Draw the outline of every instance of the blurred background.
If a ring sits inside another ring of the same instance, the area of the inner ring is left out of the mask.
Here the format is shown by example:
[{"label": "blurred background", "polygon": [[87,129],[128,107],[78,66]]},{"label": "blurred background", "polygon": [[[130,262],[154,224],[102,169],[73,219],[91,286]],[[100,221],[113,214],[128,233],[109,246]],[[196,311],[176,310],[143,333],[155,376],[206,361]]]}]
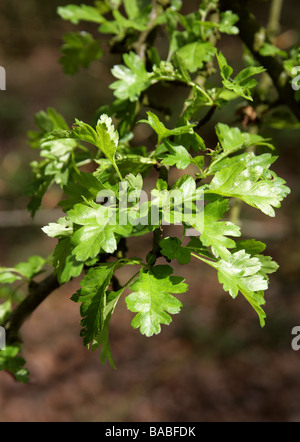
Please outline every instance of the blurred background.
[{"label": "blurred background", "polygon": [[[84,348],[79,334],[80,324],[79,306],[69,300],[78,287],[79,279],[57,290],[37,309],[23,327],[24,353],[32,378],[28,385],[17,384],[7,373],[0,372],[0,422],[27,421],[182,422],[197,421],[300,421],[300,353],[291,349],[292,328],[300,324],[300,167],[299,130],[283,129],[277,130],[264,127],[261,134],[272,138],[278,149],[279,158],[274,167],[277,173],[287,181],[293,192],[283,203],[275,219],[268,218],[254,209],[242,207],[242,228],[246,237],[254,237],[267,243],[267,251],[280,265],[278,272],[270,277],[270,288],[266,293],[266,327],[261,329],[255,313],[240,294],[234,302],[217,281],[216,272],[195,260],[188,266],[176,266],[175,273],[186,278],[191,287],[186,295],[179,296],[184,305],[181,314],[173,317],[172,325],[163,328],[161,334],[148,339],[129,326],[133,315],[127,311],[124,299],[119,304],[111,323],[111,344],[117,370],[99,364],[99,352],[93,353]],[[56,205],[61,195],[59,188],[53,188],[44,199],[41,213],[33,222],[26,211],[28,199],[23,192],[31,177],[29,162],[38,158],[38,152],[29,148],[26,131],[34,129],[34,113],[51,106],[64,115],[70,125],[76,118],[90,122],[97,108],[112,101],[114,96],[108,86],[112,80],[110,68],[121,60],[119,55],[108,55],[73,77],[64,76],[59,61],[62,36],[69,30],[86,30],[97,36],[96,27],[83,23],[76,27],[61,20],[56,14],[56,6],[68,4],[66,0],[37,1],[0,0],[0,65],[5,67],[7,75],[7,91],[0,91],[0,266],[11,266],[35,253],[47,258],[57,243],[41,232],[41,226],[57,219]],[[299,0],[284,0],[279,41],[283,50],[300,40],[299,18],[300,6]],[[217,121],[232,123],[237,119],[235,102],[204,126],[201,134],[209,148],[216,144],[214,126]],[[238,70],[241,66],[242,47],[238,37],[224,37],[220,46],[231,64]],[[146,236],[129,241],[131,255],[147,253],[151,249],[152,237]],[[267,24],[270,1],[250,1],[251,7],[262,24]],[[150,134],[144,124],[137,134],[143,144]],[[185,92],[179,92],[172,100],[179,105]],[[123,272],[119,274],[120,282],[126,282],[130,275]],[[192,10],[198,2],[188,0],[184,5]]]}]

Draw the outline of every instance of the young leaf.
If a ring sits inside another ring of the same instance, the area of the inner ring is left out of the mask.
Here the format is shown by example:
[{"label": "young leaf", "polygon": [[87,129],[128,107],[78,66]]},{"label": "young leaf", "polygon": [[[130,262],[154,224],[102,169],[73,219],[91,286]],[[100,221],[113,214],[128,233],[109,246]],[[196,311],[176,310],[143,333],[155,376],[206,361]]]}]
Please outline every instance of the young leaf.
[{"label": "young leaf", "polygon": [[258,84],[256,80],[250,77],[257,74],[264,72],[266,70],[262,67],[258,67],[252,66],[246,68],[236,75],[234,79],[231,79],[231,75],[233,70],[228,64],[226,59],[222,53],[220,52],[217,56],[218,63],[223,80],[222,82],[224,87],[234,92],[238,95],[248,100],[253,101],[250,90]]},{"label": "young leaf", "polygon": [[170,154],[166,155],[165,156],[161,162],[163,163],[161,164],[172,166],[177,165],[175,166],[179,169],[185,169],[191,164],[192,160],[191,156],[190,155],[184,146],[180,145],[176,145],[170,142],[165,142],[165,144],[169,150]]},{"label": "young leaf", "polygon": [[19,354],[21,348],[17,345],[9,345],[4,349],[0,351],[0,370],[6,370],[10,372],[14,376],[17,381],[24,383],[29,383],[29,371],[24,368],[25,361]]},{"label": "young leaf", "polygon": [[124,54],[123,58],[125,63],[127,67],[120,65],[115,65],[112,70],[112,74],[119,80],[112,83],[109,87],[114,90],[115,96],[123,100],[137,101],[142,91],[148,88],[151,84],[150,75],[147,71],[141,58],[133,52],[128,53],[130,54]]},{"label": "young leaf", "polygon": [[116,368],[112,355],[110,347],[109,338],[109,327],[111,318],[117,304],[125,288],[123,288],[116,292],[107,292],[106,305],[104,309],[103,314],[104,319],[103,326],[99,334],[95,338],[92,347],[93,350],[96,350],[101,345],[100,357],[100,361],[102,365],[103,365],[107,359],[108,361],[113,368]]},{"label": "young leaf", "polygon": [[268,281],[261,272],[262,264],[258,258],[252,257],[243,250],[240,250],[227,257],[226,260],[221,259],[218,263],[212,263],[211,265],[217,269],[219,282],[223,285],[224,290],[229,292],[232,297],[235,298],[239,291],[242,293],[258,314],[261,326],[264,326],[266,314],[261,307],[265,302],[262,291],[268,289]]},{"label": "young leaf", "polygon": [[77,277],[82,273],[84,263],[78,261],[72,253],[73,249],[70,238],[69,237],[60,239],[54,251],[53,256],[53,265],[55,269],[55,273],[60,284],[67,283],[72,277]]},{"label": "young leaf", "polygon": [[188,287],[183,278],[170,276],[173,272],[172,268],[168,266],[157,266],[145,273],[141,270],[140,276],[136,280],[130,287],[133,293],[126,297],[127,308],[132,312],[137,313],[132,322],[133,328],[140,328],[140,332],[148,337],[161,332],[161,324],[169,325],[172,320],[169,314],[174,314],[179,313],[182,305],[180,301],[170,294],[177,294],[186,292]]},{"label": "young leaf", "polygon": [[66,74],[72,75],[78,72],[80,67],[88,68],[92,61],[98,60],[103,56],[103,52],[98,41],[95,40],[92,35],[86,32],[82,31],[83,32],[71,32],[67,34],[63,37],[64,43],[61,49],[63,55],[60,60],[60,64],[61,63]]},{"label": "young leaf", "polygon": [[120,179],[122,180],[122,178],[115,162],[115,154],[118,147],[119,136],[112,123],[112,119],[105,114],[102,114],[98,121],[95,129],[88,124],[77,119],[72,131],[55,131],[49,134],[45,139],[45,141],[59,140],[64,138],[69,139],[73,138],[79,140],[95,145],[110,161],[117,172]]},{"label": "young leaf", "polygon": [[280,202],[287,196],[290,191],[284,180],[276,176],[274,172],[269,177],[265,177],[265,170],[271,165],[272,159],[266,168],[260,167],[253,162],[253,168],[249,162],[246,168],[243,162],[234,161],[225,168],[223,168],[215,174],[210,187],[211,191],[220,195],[230,197],[236,197],[241,199],[248,204],[259,209],[264,213],[274,218],[275,214],[273,207],[280,207]]},{"label": "young leaf", "polygon": [[159,119],[156,115],[149,111],[147,113],[148,116],[148,120],[140,120],[139,123],[144,123],[149,124],[156,133],[157,133],[158,137],[158,145],[162,139],[172,136],[175,136],[188,133],[193,135],[194,131],[193,128],[195,125],[190,124],[185,126],[177,127],[173,129],[167,129],[165,126]]},{"label": "young leaf", "polygon": [[227,153],[236,151],[244,145],[244,139],[240,130],[236,127],[231,128],[227,125],[222,123],[218,123],[216,126],[216,133],[221,145],[222,145],[223,149],[223,151]]},{"label": "young leaf", "polygon": [[100,13],[95,7],[89,6],[83,4],[79,6],[70,4],[70,5],[63,7],[58,7],[57,11],[59,15],[60,15],[62,19],[71,21],[73,24],[77,24],[81,21],[88,21],[98,23],[100,24],[103,23],[104,19]]},{"label": "young leaf", "polygon": [[164,238],[160,243],[161,251],[162,255],[166,256],[166,257],[171,260],[176,258],[179,263],[180,264],[188,264],[190,261],[191,257],[190,250],[186,247],[181,246],[181,242],[178,238],[172,237],[170,238]]},{"label": "young leaf", "polygon": [[45,259],[39,256],[31,256],[28,260],[27,262],[23,262],[19,263],[15,266],[15,269],[19,272],[26,278],[30,280],[41,272],[43,268],[46,263]]},{"label": "young leaf", "polygon": [[113,253],[117,247],[117,243],[114,234],[115,226],[109,224],[111,219],[113,216],[113,212],[111,208],[99,205],[97,208],[87,206],[83,204],[77,204],[68,212],[68,216],[73,223],[82,226],[77,230],[74,233],[71,238],[71,242],[74,247],[73,253],[78,261],[85,261],[89,258],[94,258],[99,254],[101,250],[107,253]]},{"label": "young leaf", "polygon": [[73,227],[72,222],[65,217],[58,219],[57,223],[50,223],[46,226],[42,228],[42,231],[52,238],[58,238],[72,235],[73,231]]},{"label": "young leaf", "polygon": [[204,206],[204,229],[200,238],[204,246],[211,246],[213,254],[217,257],[221,256],[226,259],[229,253],[228,249],[235,248],[235,241],[227,236],[239,237],[241,234],[238,226],[229,221],[220,221],[220,220],[229,208],[228,200],[224,199],[219,199]]},{"label": "young leaf", "polygon": [[85,346],[89,346],[102,330],[105,318],[104,313],[106,306],[106,291],[109,285],[115,269],[115,263],[111,263],[107,264],[101,264],[94,268],[90,268],[81,282],[81,288],[72,298],[73,301],[82,303],[80,310],[82,318],[81,323],[82,327],[81,334]]},{"label": "young leaf", "polygon": [[177,50],[177,54],[181,57],[185,64],[189,72],[193,73],[199,69],[203,68],[204,62],[209,62],[216,53],[216,49],[211,43],[207,42],[203,42],[195,41],[197,42],[190,43],[184,46]]}]

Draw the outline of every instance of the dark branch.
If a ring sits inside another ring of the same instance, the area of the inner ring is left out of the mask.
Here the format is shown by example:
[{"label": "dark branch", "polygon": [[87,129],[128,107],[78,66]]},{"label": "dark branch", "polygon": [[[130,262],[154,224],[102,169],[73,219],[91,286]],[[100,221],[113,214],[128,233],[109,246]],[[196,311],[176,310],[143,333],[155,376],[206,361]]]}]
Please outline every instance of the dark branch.
[{"label": "dark branch", "polygon": [[56,277],[53,275],[48,276],[34,287],[29,293],[29,294],[19,306],[13,311],[11,315],[6,322],[9,325],[6,329],[7,344],[12,344],[20,341],[19,332],[21,327],[25,321],[30,315],[51,293],[59,287],[59,284]]},{"label": "dark branch", "polygon": [[[266,68],[278,92],[281,101],[289,107],[296,117],[300,120],[300,107],[294,97],[294,92],[288,80],[287,74],[283,66],[282,59],[278,56],[265,56],[260,54],[257,42],[257,38],[262,28],[254,16],[245,5],[246,2],[238,0],[221,0],[221,8],[224,10],[231,10],[239,16],[239,20],[237,24],[240,32],[240,36],[242,40],[260,64]],[[267,36],[265,41],[268,41]]]},{"label": "dark branch", "polygon": [[198,131],[201,127],[208,123],[213,116],[217,108],[217,106],[215,105],[213,105],[204,117],[199,121],[197,125],[194,129],[194,130]]}]

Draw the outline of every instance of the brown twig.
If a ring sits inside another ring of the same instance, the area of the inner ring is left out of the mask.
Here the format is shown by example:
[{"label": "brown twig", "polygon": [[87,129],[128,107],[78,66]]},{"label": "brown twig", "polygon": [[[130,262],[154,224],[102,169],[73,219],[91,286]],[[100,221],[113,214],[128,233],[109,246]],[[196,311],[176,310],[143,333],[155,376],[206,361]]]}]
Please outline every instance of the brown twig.
[{"label": "brown twig", "polygon": [[6,333],[7,345],[12,344],[16,342],[20,342],[19,331],[21,327],[25,321],[31,314],[47,297],[59,287],[59,283],[56,277],[52,274],[34,286],[34,288],[30,291],[28,296],[23,300],[7,319],[4,323],[9,325],[6,328]]},{"label": "brown twig", "polygon": [[[268,56],[260,54],[260,48],[257,44],[257,37],[261,32],[262,28],[252,13],[250,12],[245,3],[238,0],[221,0],[221,8],[224,10],[231,10],[239,16],[239,20],[237,23],[240,37],[251,52],[261,65],[265,67],[268,73],[272,79],[273,83],[276,88],[281,101],[285,103],[300,121],[300,106],[295,99],[293,90],[288,80],[287,74],[284,68],[282,60],[279,56]],[[265,42],[269,42],[267,36]]]}]

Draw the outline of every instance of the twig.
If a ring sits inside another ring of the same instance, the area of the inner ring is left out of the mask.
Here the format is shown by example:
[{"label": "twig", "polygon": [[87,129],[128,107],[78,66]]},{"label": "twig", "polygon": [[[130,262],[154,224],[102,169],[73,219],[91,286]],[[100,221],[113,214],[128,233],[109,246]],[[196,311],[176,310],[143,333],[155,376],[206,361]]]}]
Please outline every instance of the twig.
[{"label": "twig", "polygon": [[283,0],[272,0],[270,10],[269,21],[267,26],[267,30],[268,36],[271,40],[276,36],[280,29],[280,17],[283,4]]},{"label": "twig", "polygon": [[294,97],[294,91],[289,83],[287,74],[284,68],[283,63],[280,57],[261,55],[257,46],[257,37],[261,30],[261,26],[253,15],[246,6],[245,3],[237,0],[221,0],[221,8],[224,10],[231,10],[239,16],[239,20],[237,23],[240,33],[239,32],[240,37],[261,65],[264,66],[272,79],[281,100],[287,105],[300,122],[300,107]]},{"label": "twig", "polygon": [[157,16],[157,7],[156,0],[153,0],[153,7],[149,18],[150,20],[148,25],[146,29],[142,32],[140,34],[138,39],[134,45],[135,48],[137,53],[144,62],[145,60],[145,55],[147,47],[147,40],[150,34],[153,30],[155,27],[155,23]]},{"label": "twig", "polygon": [[4,325],[8,324],[6,331],[7,345],[12,344],[20,341],[19,332],[21,327],[25,321],[31,314],[49,295],[59,287],[59,283],[57,279],[54,275],[48,276],[34,287],[29,294],[24,300],[12,313],[7,319]]},{"label": "twig", "polygon": [[207,113],[198,123],[194,129],[195,130],[197,131],[198,130],[207,123],[208,123],[214,114],[217,108],[216,104],[215,106],[214,104]]}]

